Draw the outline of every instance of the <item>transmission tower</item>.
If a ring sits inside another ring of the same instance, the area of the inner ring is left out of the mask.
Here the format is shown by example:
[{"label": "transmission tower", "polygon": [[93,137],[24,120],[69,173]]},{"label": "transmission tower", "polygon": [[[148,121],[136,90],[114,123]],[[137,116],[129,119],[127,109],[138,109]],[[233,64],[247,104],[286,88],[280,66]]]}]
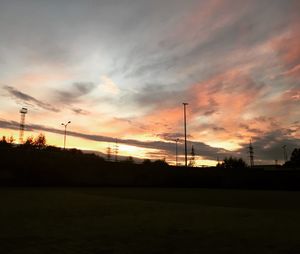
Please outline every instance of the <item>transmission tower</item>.
[{"label": "transmission tower", "polygon": [[25,124],[25,115],[26,115],[28,111],[26,107],[25,109],[24,107],[19,111],[21,115],[20,124],[19,142],[19,144],[23,144],[23,139]]},{"label": "transmission tower", "polygon": [[109,145],[107,148],[107,160],[110,161],[111,159],[111,148]]},{"label": "transmission tower", "polygon": [[251,138],[250,141],[248,149],[249,151],[250,167],[252,167],[254,166],[254,147],[253,149]]},{"label": "transmission tower", "polygon": [[190,167],[194,167],[195,165],[195,153],[194,146],[192,146],[191,151],[191,155],[189,163],[188,167],[189,166]]},{"label": "transmission tower", "polygon": [[115,162],[119,161],[118,160],[118,156],[119,148],[118,143],[116,138],[114,150],[115,156]]}]

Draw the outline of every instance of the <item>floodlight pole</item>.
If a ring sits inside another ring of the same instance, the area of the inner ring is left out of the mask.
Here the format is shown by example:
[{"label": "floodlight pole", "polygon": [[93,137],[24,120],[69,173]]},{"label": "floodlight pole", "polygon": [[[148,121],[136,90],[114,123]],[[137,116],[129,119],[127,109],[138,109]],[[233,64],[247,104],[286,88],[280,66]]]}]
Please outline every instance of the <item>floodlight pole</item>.
[{"label": "floodlight pole", "polygon": [[25,109],[24,107],[19,111],[21,115],[20,126],[19,142],[20,145],[23,144],[23,139],[25,124],[25,115],[26,115],[28,111],[26,107]]},{"label": "floodlight pole", "polygon": [[61,125],[63,125],[65,130],[64,131],[64,151],[65,149],[66,143],[67,129],[68,124],[72,123],[70,122],[72,121],[68,121],[65,125],[65,123],[61,123]]},{"label": "floodlight pole", "polygon": [[187,132],[186,128],[187,130],[186,125],[186,106],[189,104],[187,103],[182,103],[184,107],[184,129],[185,145],[185,167],[187,167]]}]

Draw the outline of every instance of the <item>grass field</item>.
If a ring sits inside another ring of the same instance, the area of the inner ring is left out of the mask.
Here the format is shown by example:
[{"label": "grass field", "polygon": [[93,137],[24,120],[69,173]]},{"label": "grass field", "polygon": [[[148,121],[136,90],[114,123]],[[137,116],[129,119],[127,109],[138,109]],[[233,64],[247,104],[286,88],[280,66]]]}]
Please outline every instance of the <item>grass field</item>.
[{"label": "grass field", "polygon": [[300,253],[300,192],[258,191],[230,190],[135,188],[1,188],[0,192],[1,203],[0,218],[0,253],[32,253],[105,253],[205,253],[289,253],[293,254]]}]

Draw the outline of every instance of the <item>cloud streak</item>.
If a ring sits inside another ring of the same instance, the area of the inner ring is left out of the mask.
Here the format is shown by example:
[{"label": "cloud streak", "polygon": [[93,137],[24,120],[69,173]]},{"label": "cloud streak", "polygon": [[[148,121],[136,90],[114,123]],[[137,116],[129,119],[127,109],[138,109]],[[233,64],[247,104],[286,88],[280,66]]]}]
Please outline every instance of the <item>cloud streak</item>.
[{"label": "cloud streak", "polygon": [[60,89],[55,91],[53,96],[57,102],[64,104],[75,103],[79,101],[81,97],[87,95],[95,89],[97,85],[92,82],[75,82],[67,89],[69,90],[64,90]]},{"label": "cloud streak", "polygon": [[[162,151],[162,154],[174,154],[174,149],[175,145],[174,141],[142,141],[131,139],[126,139],[118,138],[117,140],[119,144],[123,144],[140,147],[142,148],[155,149]],[[211,147],[203,143],[199,142],[188,142],[192,145],[197,149],[198,153],[205,158],[210,159],[216,159],[216,156],[225,156],[231,153],[225,149]],[[102,142],[106,142],[115,143],[117,138],[112,137],[97,135],[91,135],[72,131],[68,131],[68,136],[71,136],[81,138],[92,141]],[[28,124],[30,125],[26,125],[26,131],[43,131],[63,135],[65,131],[41,125],[32,124]],[[13,129],[17,130],[19,127],[19,123],[14,121],[10,121],[0,120],[0,128]],[[179,149],[182,151],[184,146],[182,142],[178,144]]]},{"label": "cloud streak", "polygon": [[60,110],[47,103],[41,101],[29,95],[18,90],[11,86],[4,86],[3,89],[7,91],[12,98],[28,105],[33,105],[46,110],[55,112],[59,112]]}]

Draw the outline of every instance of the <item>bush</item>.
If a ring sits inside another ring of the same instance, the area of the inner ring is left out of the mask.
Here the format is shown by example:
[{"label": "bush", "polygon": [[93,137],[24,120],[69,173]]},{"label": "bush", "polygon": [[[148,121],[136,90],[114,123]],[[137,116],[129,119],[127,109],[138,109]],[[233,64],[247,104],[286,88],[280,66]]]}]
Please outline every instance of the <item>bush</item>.
[{"label": "bush", "polygon": [[226,157],[225,157],[223,162],[222,163],[217,165],[217,167],[228,169],[240,169],[247,168],[247,164],[246,163],[242,158]]}]

